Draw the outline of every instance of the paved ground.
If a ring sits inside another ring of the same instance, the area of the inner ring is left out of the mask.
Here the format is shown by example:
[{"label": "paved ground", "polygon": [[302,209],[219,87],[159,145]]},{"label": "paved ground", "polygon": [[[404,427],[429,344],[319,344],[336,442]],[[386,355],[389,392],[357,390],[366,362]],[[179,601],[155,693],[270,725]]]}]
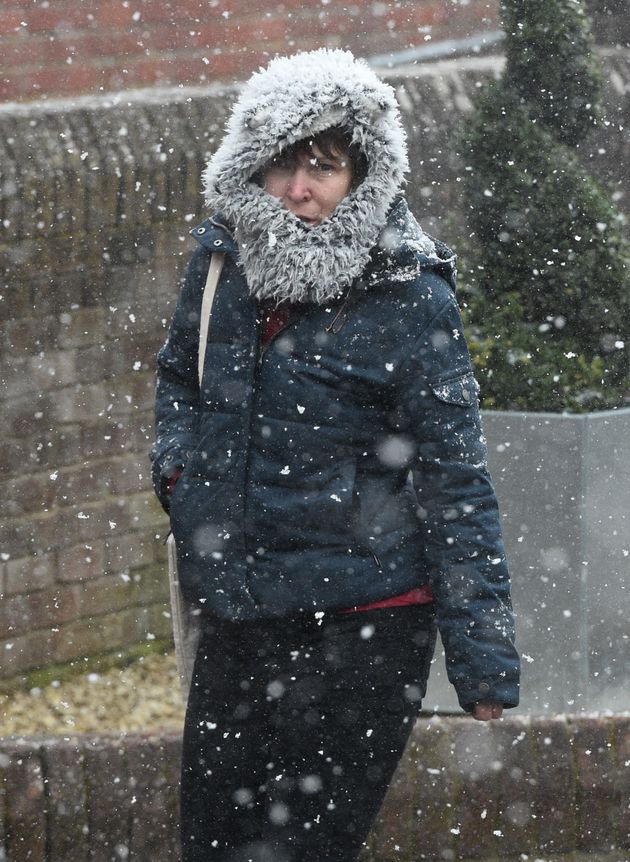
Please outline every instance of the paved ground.
[{"label": "paved ground", "polygon": [[8,695],[0,695],[0,736],[44,734],[66,734],[70,732],[155,730],[181,728],[183,723],[183,710],[174,654],[145,656],[124,668],[114,668],[102,673],[87,673],[66,681],[54,681],[48,686]]},{"label": "paved ground", "polygon": [[588,853],[580,853],[565,855],[549,855],[523,854],[519,857],[512,857],[500,859],[486,858],[482,860],[457,860],[457,862],[630,862],[630,847],[626,850],[616,851],[610,854]]}]

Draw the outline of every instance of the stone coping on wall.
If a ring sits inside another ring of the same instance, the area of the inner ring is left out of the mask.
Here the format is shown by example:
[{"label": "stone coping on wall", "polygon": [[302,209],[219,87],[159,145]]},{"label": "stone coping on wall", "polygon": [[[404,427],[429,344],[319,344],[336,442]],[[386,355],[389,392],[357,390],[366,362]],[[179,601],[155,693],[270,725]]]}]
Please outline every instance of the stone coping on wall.
[{"label": "stone coping on wall", "polygon": [[[182,220],[188,212],[202,210],[199,181],[200,166],[219,143],[235,94],[235,86],[215,84],[204,87],[177,87],[29,104],[10,104],[0,107],[0,153],[3,169],[0,203],[0,246],[10,253],[14,242],[33,240],[39,245],[81,235],[93,236],[104,230],[157,221]],[[430,205],[432,196],[440,197],[439,185],[455,181],[458,164],[450,136],[460,116],[468,111],[481,82],[501,74],[502,56],[460,58],[392,69],[385,75],[397,92],[410,139],[414,174],[408,190],[411,201]],[[606,83],[604,98],[607,120],[585,157],[593,169],[621,180],[628,164],[628,141],[623,129],[627,112],[626,90],[630,85],[630,50],[621,47],[600,49]],[[21,260],[38,250],[29,246],[12,252]],[[601,147],[602,136],[609,142]]]},{"label": "stone coping on wall", "polygon": [[[370,840],[365,862],[477,859],[575,859],[599,854],[609,862],[626,862],[630,855],[630,717],[598,717],[508,718],[489,724],[462,717],[420,717],[391,785]],[[161,734],[110,734],[44,738],[11,738],[0,741],[0,859],[60,862],[88,859],[164,862],[178,859],[178,777],[181,746],[178,732]]]}]

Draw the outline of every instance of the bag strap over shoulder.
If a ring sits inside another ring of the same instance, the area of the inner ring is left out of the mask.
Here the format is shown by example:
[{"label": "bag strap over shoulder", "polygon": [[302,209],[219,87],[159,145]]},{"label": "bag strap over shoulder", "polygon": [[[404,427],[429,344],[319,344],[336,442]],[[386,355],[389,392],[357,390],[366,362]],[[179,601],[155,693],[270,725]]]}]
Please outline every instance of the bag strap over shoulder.
[{"label": "bag strap over shoulder", "polygon": [[203,295],[201,309],[199,335],[198,368],[198,377],[200,386],[202,381],[210,320],[213,302],[216,289],[220,276],[224,261],[224,253],[213,253],[211,257],[208,273]]},{"label": "bag strap over shoulder", "polygon": [[[201,629],[198,609],[184,599],[180,586],[178,572],[178,562],[174,537],[171,532],[167,541],[171,606],[171,612],[177,667],[182,690],[183,702],[187,702],[192,680],[194,665]],[[213,301],[224,260],[224,253],[214,253],[211,258],[210,265],[202,299],[200,319],[198,373],[200,386],[202,380],[206,348]]]}]

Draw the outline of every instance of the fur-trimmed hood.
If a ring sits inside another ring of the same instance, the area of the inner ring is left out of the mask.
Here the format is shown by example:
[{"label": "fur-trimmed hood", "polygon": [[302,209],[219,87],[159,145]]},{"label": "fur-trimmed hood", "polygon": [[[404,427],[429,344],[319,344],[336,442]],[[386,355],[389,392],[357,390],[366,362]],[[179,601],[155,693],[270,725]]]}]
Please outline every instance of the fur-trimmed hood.
[{"label": "fur-trimmed hood", "polygon": [[[404,174],[408,168],[406,139],[393,89],[378,78],[366,63],[341,50],[322,49],[274,60],[246,83],[229,120],[225,138],[203,172],[207,206],[220,211],[233,228],[240,250],[240,257],[251,292],[259,298],[324,303],[341,294],[364,269],[386,223],[389,210],[402,187]],[[365,179],[340,202],[331,216],[315,227],[307,226],[251,179],[270,158],[301,139],[338,125],[346,127],[367,158],[368,167]]]}]

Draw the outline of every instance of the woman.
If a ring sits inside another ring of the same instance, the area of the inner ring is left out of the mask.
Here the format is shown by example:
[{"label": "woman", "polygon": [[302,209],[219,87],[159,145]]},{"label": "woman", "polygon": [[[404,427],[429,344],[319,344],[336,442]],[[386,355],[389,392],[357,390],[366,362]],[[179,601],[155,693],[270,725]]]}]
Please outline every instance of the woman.
[{"label": "woman", "polygon": [[[171,517],[183,592],[201,609],[202,633],[187,710],[182,768],[182,836],[184,860],[312,862],[355,860],[421,707],[438,627],[446,650],[448,672],[463,708],[483,721],[518,703],[518,660],[514,647],[509,585],[494,492],[486,468],[474,380],[454,294],[455,257],[447,247],[423,233],[400,194],[407,165],[405,139],[393,90],[347,52],[321,50],[274,60],[246,84],[229,121],[226,137],[205,171],[207,202],[214,214],[191,232],[201,245],[193,255],[166,342],[158,357],[157,440],[152,453],[156,491]],[[220,252],[225,258],[212,309],[201,387],[197,381],[200,303],[211,255]]]}]

